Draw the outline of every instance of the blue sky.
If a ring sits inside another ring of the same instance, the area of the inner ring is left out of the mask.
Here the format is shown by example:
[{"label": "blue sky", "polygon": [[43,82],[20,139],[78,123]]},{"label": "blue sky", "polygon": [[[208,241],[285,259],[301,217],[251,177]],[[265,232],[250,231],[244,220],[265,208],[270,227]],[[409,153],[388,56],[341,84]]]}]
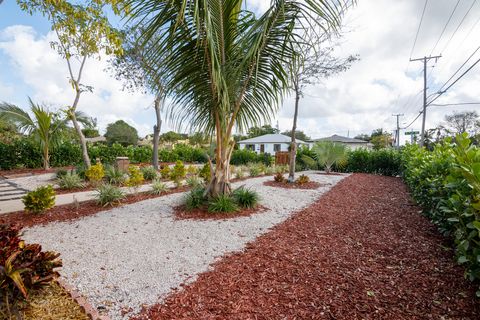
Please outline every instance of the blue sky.
[{"label": "blue sky", "polygon": [[[348,12],[345,21],[346,34],[341,40],[336,52],[339,57],[357,53],[361,60],[353,65],[348,71],[309,87],[301,101],[298,128],[315,138],[336,134],[352,136],[382,127],[389,131],[394,130],[395,120],[391,113],[404,113],[401,123],[408,123],[417,115],[421,105],[421,91],[423,83],[420,63],[408,63],[424,2],[416,0],[361,0],[356,7]],[[8,101],[24,107],[28,96],[57,108],[70,104],[73,96],[66,79],[67,73],[66,65],[48,45],[54,38],[48,20],[38,15],[31,16],[21,11],[14,0],[6,0],[0,6],[0,101]],[[442,84],[480,44],[480,2],[465,0],[461,2],[445,30],[444,34],[440,36],[456,1],[438,0],[434,3],[429,2],[412,57],[428,55],[437,40],[442,51],[436,50],[434,54],[443,54],[437,64],[433,62],[429,65],[429,87],[432,92]],[[105,69],[108,65],[107,56],[101,59],[88,61],[84,77],[85,84],[94,86],[94,92],[82,95],[79,109],[97,118],[101,129],[111,122],[122,119],[135,126],[141,135],[149,134],[155,120],[151,106],[153,97],[139,93],[122,92],[122,84],[112,78]],[[479,101],[480,73],[478,69],[471,72],[438,101],[439,103]],[[272,125],[278,121],[281,131],[290,129],[293,112],[293,98],[285,100]],[[463,111],[467,107],[431,107],[428,112],[427,127],[433,127],[441,123],[444,116],[454,110]],[[261,11],[268,7],[268,0],[249,0],[250,9]],[[417,120],[409,129],[419,129],[421,122]],[[473,3],[472,9],[461,24],[462,18]],[[167,124],[162,131],[171,129]]]}]

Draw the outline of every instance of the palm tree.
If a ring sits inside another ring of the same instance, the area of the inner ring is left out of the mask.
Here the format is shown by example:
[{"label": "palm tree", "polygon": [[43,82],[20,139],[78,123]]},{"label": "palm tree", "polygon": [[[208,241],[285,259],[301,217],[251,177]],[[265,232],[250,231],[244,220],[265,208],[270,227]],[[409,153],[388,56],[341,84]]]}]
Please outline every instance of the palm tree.
[{"label": "palm tree", "polygon": [[[159,50],[152,50],[143,57],[152,65],[163,65],[166,72],[167,95],[171,96],[170,118],[178,125],[189,123],[190,128],[215,137],[215,169],[211,160],[211,178],[207,190],[207,195],[214,196],[231,192],[229,162],[235,143],[231,136],[234,130],[244,132],[248,127],[261,125],[275,114],[288,86],[288,73],[287,66],[295,54],[293,44],[302,41],[302,30],[310,23],[321,25],[325,29],[336,28],[347,4],[343,1],[297,0],[272,0],[270,9],[258,17],[245,9],[246,0],[130,0],[125,2],[130,12],[130,20],[144,28],[139,43],[146,43],[153,38],[157,38]],[[150,70],[152,79],[164,77]]]},{"label": "palm tree", "polygon": [[325,172],[328,174],[330,173],[334,164],[340,164],[346,160],[347,154],[347,148],[344,144],[331,142],[332,141],[322,141],[314,144],[312,148],[314,155],[316,161],[325,168]]},{"label": "palm tree", "polygon": [[17,106],[4,102],[0,103],[0,117],[5,119],[10,122],[15,124],[18,130],[24,134],[32,136],[38,143],[42,151],[43,165],[45,170],[49,168],[50,149],[58,140],[60,133],[65,127],[66,121],[61,119],[57,114],[49,111],[46,107],[36,104],[29,98],[30,109],[33,116],[32,118],[28,113]]}]

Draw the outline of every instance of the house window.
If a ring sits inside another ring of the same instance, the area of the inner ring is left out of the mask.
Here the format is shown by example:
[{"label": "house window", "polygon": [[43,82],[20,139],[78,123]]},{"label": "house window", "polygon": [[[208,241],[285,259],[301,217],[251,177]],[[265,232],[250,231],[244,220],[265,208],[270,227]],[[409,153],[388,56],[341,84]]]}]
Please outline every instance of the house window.
[{"label": "house window", "polygon": [[274,144],[274,152],[278,152],[281,151],[281,144]]},{"label": "house window", "polygon": [[253,144],[247,144],[246,147],[247,150],[255,151],[255,145]]}]

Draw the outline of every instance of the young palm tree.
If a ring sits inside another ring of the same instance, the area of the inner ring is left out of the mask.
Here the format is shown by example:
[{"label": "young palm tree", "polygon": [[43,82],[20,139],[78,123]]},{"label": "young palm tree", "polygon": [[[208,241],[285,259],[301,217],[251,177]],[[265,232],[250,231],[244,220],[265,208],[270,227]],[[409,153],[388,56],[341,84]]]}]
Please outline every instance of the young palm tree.
[{"label": "young palm tree", "polygon": [[326,172],[328,175],[331,171],[334,164],[339,164],[346,160],[347,154],[347,148],[344,144],[331,142],[332,141],[322,141],[314,144],[312,151],[314,152],[315,158],[320,165],[324,166]]},{"label": "young palm tree", "polygon": [[149,51],[144,58],[151,61],[150,65],[163,65],[167,74],[157,75],[152,71],[152,78],[166,76],[166,87],[173,103],[168,114],[179,125],[189,122],[191,129],[207,133],[215,137],[215,169],[211,161],[212,174],[207,193],[212,196],[231,192],[229,163],[235,142],[231,137],[234,130],[243,131],[247,128],[270,120],[276,111],[288,85],[288,71],[286,67],[294,55],[293,44],[302,41],[302,31],[309,22],[321,25],[326,29],[337,27],[347,4],[343,1],[299,0],[272,0],[270,9],[258,17],[245,9],[246,0],[128,0],[127,5],[133,22],[137,22],[144,30],[139,41],[145,43],[156,36],[159,50]]},{"label": "young palm tree", "polygon": [[15,105],[4,102],[0,103],[0,117],[5,119],[10,122],[15,124],[19,131],[27,135],[31,135],[39,144],[42,151],[43,164],[44,170],[49,168],[50,149],[56,143],[60,133],[65,127],[65,120],[60,119],[57,114],[51,112],[43,106],[36,104],[29,98],[30,109],[33,116],[32,117],[25,111]]}]

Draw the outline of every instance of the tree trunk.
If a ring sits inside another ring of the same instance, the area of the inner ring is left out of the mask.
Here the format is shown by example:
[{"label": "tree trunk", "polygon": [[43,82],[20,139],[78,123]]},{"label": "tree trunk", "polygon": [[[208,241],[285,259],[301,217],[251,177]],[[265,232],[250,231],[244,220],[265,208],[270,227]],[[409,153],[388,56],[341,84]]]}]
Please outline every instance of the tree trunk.
[{"label": "tree trunk", "polygon": [[79,137],[80,142],[82,150],[82,155],[85,166],[88,168],[91,166],[91,162],[88,153],[85,137],[76,118],[75,112],[80,96],[81,92],[77,87],[76,91],[76,95],[74,103],[71,109],[71,114],[70,114],[72,122]]},{"label": "tree trunk", "polygon": [[49,168],[49,150],[48,146],[45,146],[43,152],[43,164],[44,170],[48,170]]},{"label": "tree trunk", "polygon": [[234,148],[235,142],[228,139],[225,141],[221,141],[223,140],[220,136],[217,140],[217,145],[215,161],[215,168],[213,168],[213,164],[209,159],[211,170],[211,178],[209,184],[206,189],[206,195],[210,197],[216,197],[220,195],[229,194],[231,193],[230,174],[230,159]]},{"label": "tree trunk", "polygon": [[158,155],[159,143],[159,139],[161,128],[162,122],[161,115],[160,113],[163,102],[162,94],[163,93],[159,92],[156,97],[154,103],[155,112],[156,116],[156,124],[154,125],[153,142],[153,156],[152,163],[153,167],[157,170],[159,169],[159,162]]},{"label": "tree trunk", "polygon": [[289,171],[288,182],[292,183],[293,182],[295,181],[295,173],[296,157],[297,147],[295,135],[296,131],[297,123],[298,111],[300,96],[299,87],[295,83],[295,108],[294,113],[292,130],[291,135],[292,133],[290,148],[289,167]]}]

